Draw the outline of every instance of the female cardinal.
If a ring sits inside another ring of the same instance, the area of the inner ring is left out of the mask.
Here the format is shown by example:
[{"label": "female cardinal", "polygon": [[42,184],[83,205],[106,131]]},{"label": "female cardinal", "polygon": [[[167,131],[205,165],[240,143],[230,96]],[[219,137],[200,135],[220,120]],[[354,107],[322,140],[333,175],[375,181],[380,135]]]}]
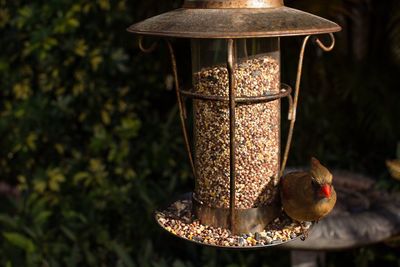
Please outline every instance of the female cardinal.
[{"label": "female cardinal", "polygon": [[332,175],[317,159],[313,158],[311,160],[311,168],[310,172],[295,172],[289,173],[282,178],[281,185],[281,197],[283,208],[286,214],[293,219],[299,222],[306,221],[318,221],[329,213],[333,208],[336,202],[336,193],[332,185]]}]

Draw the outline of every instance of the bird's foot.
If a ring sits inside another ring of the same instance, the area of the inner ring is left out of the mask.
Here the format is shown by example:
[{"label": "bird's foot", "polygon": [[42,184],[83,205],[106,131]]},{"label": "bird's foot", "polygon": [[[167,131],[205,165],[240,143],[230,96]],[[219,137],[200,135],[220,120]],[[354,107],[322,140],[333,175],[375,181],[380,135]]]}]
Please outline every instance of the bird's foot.
[{"label": "bird's foot", "polygon": [[302,235],[300,239],[303,241],[305,241],[308,237],[308,230],[306,230],[302,232]]},{"label": "bird's foot", "polygon": [[308,227],[303,225],[303,223],[299,222],[301,229],[302,235],[300,239],[303,241],[305,241],[308,237],[309,233],[309,229],[311,228]]}]

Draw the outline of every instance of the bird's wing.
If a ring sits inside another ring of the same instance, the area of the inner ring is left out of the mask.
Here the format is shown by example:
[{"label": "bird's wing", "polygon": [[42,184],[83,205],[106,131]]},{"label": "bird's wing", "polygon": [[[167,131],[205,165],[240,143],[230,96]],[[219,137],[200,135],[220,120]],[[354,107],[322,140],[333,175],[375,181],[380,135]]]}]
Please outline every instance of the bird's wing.
[{"label": "bird's wing", "polygon": [[299,178],[300,179],[302,179],[308,174],[305,172],[293,172],[285,175],[285,176],[281,178],[281,192],[283,196],[285,199],[289,199],[293,197],[293,193],[292,195],[290,191],[291,189],[291,187],[298,183]]}]

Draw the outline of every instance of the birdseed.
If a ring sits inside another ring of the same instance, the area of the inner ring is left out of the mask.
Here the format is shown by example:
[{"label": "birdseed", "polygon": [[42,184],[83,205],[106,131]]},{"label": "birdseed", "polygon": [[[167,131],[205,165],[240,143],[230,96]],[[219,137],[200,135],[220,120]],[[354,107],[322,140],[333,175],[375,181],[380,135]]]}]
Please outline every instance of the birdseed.
[{"label": "birdseed", "polygon": [[[268,205],[274,200],[277,193],[280,151],[280,101],[271,101],[273,102],[236,106],[236,113],[236,208],[245,209]],[[197,173],[197,178],[195,192],[197,198],[208,206],[218,208],[229,208],[230,191],[229,140],[229,112],[228,103],[210,101],[194,100],[194,118],[195,162]],[[234,74],[236,78],[236,97],[256,96],[280,92],[280,75],[279,62],[272,57],[264,56],[241,61],[236,65]],[[194,74],[194,89],[196,93],[228,97],[229,87],[228,71],[224,65],[204,69]]]},{"label": "birdseed", "polygon": [[196,219],[192,213],[192,202],[189,200],[180,200],[175,202],[165,210],[156,213],[156,218],[159,224],[166,230],[173,234],[185,239],[209,245],[231,247],[247,247],[262,246],[274,244],[279,244],[297,238],[303,234],[302,227],[306,230],[310,228],[310,224],[300,226],[299,223],[295,223],[289,218],[283,214],[268,225],[264,231],[239,235],[232,235],[230,230],[221,228],[213,227],[201,224],[199,220]]}]

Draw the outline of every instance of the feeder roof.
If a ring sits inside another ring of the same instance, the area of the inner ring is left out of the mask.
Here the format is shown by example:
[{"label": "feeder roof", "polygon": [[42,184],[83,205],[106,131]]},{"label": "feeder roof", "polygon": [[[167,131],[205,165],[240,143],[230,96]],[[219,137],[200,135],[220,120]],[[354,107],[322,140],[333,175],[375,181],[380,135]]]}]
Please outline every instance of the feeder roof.
[{"label": "feeder roof", "polygon": [[260,8],[186,8],[186,7],[174,10],[145,20],[129,27],[128,31],[136,34],[167,37],[194,38],[241,38],[264,37],[292,36],[321,34],[341,31],[341,27],[335,23],[320,17],[298,10],[283,6]]}]

